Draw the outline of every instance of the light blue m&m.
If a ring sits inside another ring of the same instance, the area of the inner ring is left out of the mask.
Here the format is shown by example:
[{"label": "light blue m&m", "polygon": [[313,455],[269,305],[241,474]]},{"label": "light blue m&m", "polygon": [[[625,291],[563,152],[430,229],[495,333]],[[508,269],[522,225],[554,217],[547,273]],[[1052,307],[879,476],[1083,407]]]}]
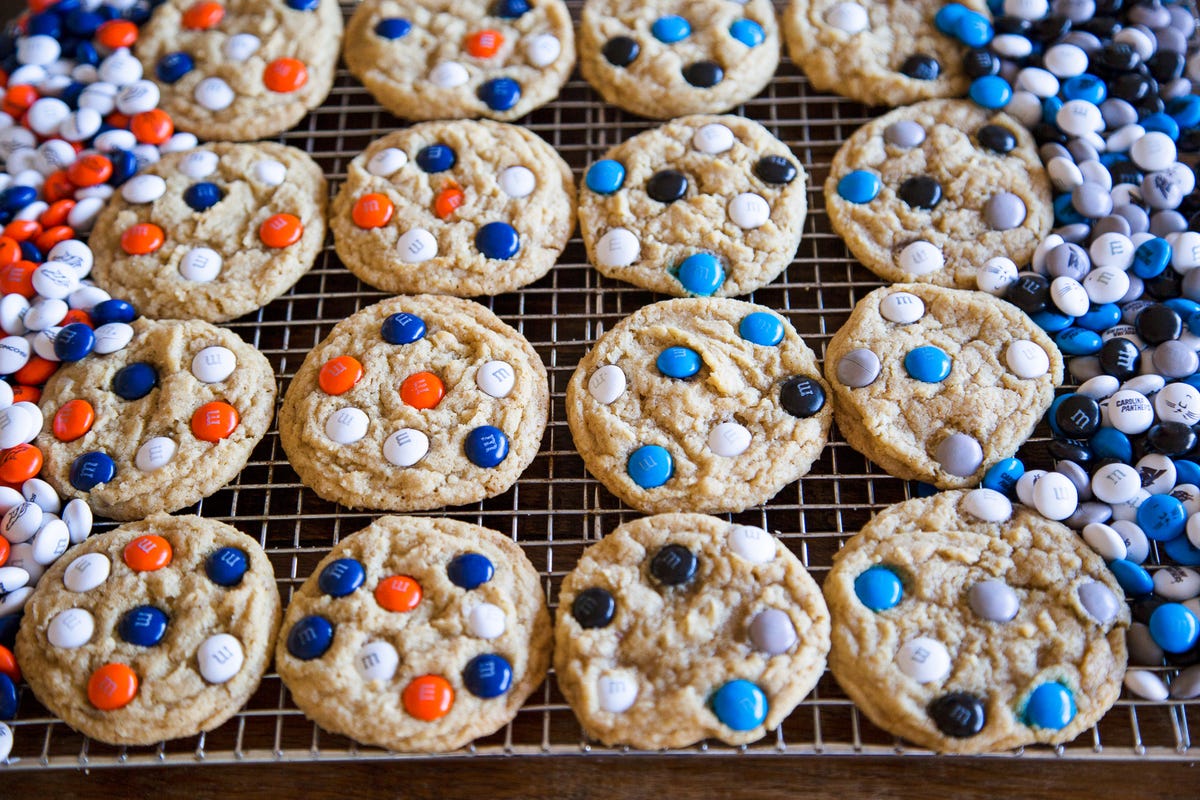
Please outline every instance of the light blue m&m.
[{"label": "light blue m&m", "polygon": [[669,44],[678,42],[688,37],[691,33],[691,26],[685,18],[677,15],[669,15],[658,18],[651,26],[651,32],[659,41]]},{"label": "light blue m&m", "polygon": [[907,353],[904,359],[904,365],[906,370],[911,377],[922,382],[938,383],[944,380],[950,373],[952,364],[951,359],[944,351],[935,346],[929,345],[915,348]]},{"label": "light blue m&m", "polygon": [[893,570],[881,565],[877,565],[869,568],[860,574],[854,581],[855,594],[864,605],[876,612],[884,611],[893,607],[901,601],[903,594],[903,586],[899,577]]},{"label": "light blue m&m", "polygon": [[1039,685],[1030,695],[1025,712],[1025,723],[1031,727],[1058,730],[1067,726],[1073,719],[1076,713],[1076,706],[1071,691],[1057,681]]},{"label": "light blue m&m", "polygon": [[1171,653],[1181,653],[1192,648],[1200,637],[1200,620],[1186,607],[1179,603],[1165,603],[1153,611],[1148,622],[1150,634],[1155,643],[1165,651]]},{"label": "light blue m&m", "polygon": [[1158,541],[1168,541],[1182,534],[1187,523],[1188,513],[1182,502],[1174,496],[1167,494],[1157,494],[1145,499],[1138,508],[1136,514],[1137,523],[1149,538]]},{"label": "light blue m&m", "polygon": [[625,176],[625,167],[619,162],[612,159],[602,159],[592,164],[587,171],[585,178],[585,182],[588,189],[598,194],[609,195],[620,189],[623,184]]},{"label": "light blue m&m", "polygon": [[970,98],[980,106],[990,109],[1001,109],[1011,100],[1013,92],[1012,87],[1002,77],[995,75],[989,75],[975,79],[970,86],[968,92]]},{"label": "light blue m&m", "polygon": [[839,180],[837,188],[839,196],[852,203],[861,204],[872,201],[879,193],[881,186],[880,178],[875,174],[864,170],[853,170]]},{"label": "light blue m&m", "polygon": [[784,336],[784,327],[782,321],[773,314],[766,312],[753,312],[742,319],[738,327],[739,334],[742,338],[755,344],[763,346],[776,346],[781,342]]},{"label": "light blue m&m", "polygon": [[731,24],[729,31],[731,36],[738,41],[750,48],[756,47],[765,40],[765,34],[762,28],[758,23],[748,19],[740,19]]},{"label": "light blue m&m", "polygon": [[656,366],[661,373],[669,378],[684,379],[692,377],[700,370],[702,362],[698,353],[692,349],[680,346],[673,346],[663,350],[656,360]]},{"label": "light blue m&m", "polygon": [[627,472],[632,480],[640,487],[646,489],[655,488],[666,483],[673,476],[673,460],[669,452],[663,447],[656,445],[645,445],[633,451],[627,462]]},{"label": "light blue m&m", "polygon": [[768,708],[767,698],[760,688],[747,680],[738,679],[726,683],[717,690],[712,699],[712,705],[714,712],[721,723],[734,730],[741,731],[751,730],[762,724],[766,717]]},{"label": "light blue m&m", "polygon": [[725,279],[725,272],[719,260],[710,253],[699,253],[687,257],[679,266],[677,276],[686,291],[692,294],[700,296],[708,296],[713,294],[723,283]]}]

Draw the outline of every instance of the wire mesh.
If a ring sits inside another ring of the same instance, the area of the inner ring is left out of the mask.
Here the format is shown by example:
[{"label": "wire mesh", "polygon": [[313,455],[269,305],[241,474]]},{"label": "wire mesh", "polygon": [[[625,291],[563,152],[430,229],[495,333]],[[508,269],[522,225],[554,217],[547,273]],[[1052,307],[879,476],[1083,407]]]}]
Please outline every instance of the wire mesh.
[{"label": "wire mesh", "polygon": [[[582,240],[575,236],[550,274],[523,290],[479,300],[524,334],[543,358],[549,373],[552,408],[540,453],[511,491],[474,505],[432,512],[499,530],[520,544],[539,571],[553,609],[561,581],[587,545],[636,516],[586,473],[565,421],[564,392],[575,366],[598,336],[641,306],[665,298],[601,277],[587,262]],[[222,726],[206,734],[147,747],[113,747],[87,739],[50,715],[22,686],[12,756],[0,770],[146,765],[551,755],[623,752],[588,742],[550,675],[505,729],[447,756],[407,756],[365,746],[318,729],[294,706],[277,674],[269,673],[244,709]],[[762,94],[732,112],[760,121],[792,149],[807,171],[809,211],[799,251],[782,277],[747,298],[782,312],[820,356],[858,299],[882,283],[852,258],[829,224],[821,188],[838,145],[874,113],[857,103],[815,92],[786,55],[774,80]],[[285,603],[331,546],[378,516],[329,504],[301,485],[271,429],[235,482],[186,511],[221,520],[260,540],[272,562]],[[726,518],[775,530],[821,583],[839,546],[881,508],[909,497],[910,486],[869,463],[835,434],[811,472],[763,506]],[[341,265],[328,241],[314,268],[284,297],[228,326],[265,354],[275,368],[281,395],[306,355],[338,321],[386,296],[362,284]],[[755,744],[733,748],[711,740],[677,752],[711,755],[896,754],[930,756],[871,725],[827,674],[780,727]],[[1196,759],[1200,751],[1191,741],[1191,725],[1200,723],[1200,701],[1155,703],[1125,695],[1099,724],[1064,746],[1027,748],[996,757],[1112,759]],[[321,164],[336,193],[350,161],[374,139],[405,124],[385,112],[343,68],[326,103],[278,141],[307,150]],[[522,121],[556,148],[581,178],[584,168],[614,145],[654,125],[604,103],[575,73],[557,100]],[[1025,452],[1043,451],[1047,432],[1041,428]],[[576,19],[583,0],[568,0]],[[1169,681],[1177,671],[1164,668],[1161,675]]]}]

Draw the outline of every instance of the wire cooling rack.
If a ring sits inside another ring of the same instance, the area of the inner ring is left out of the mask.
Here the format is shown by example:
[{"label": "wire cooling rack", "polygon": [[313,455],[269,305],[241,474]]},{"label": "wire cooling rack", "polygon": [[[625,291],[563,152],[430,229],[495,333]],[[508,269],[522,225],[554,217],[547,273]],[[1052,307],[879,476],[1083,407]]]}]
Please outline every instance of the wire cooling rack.
[{"label": "wire cooling rack", "polygon": [[[530,340],[548,367],[552,400],[550,420],[539,455],[511,491],[476,505],[432,512],[496,529],[518,541],[539,571],[553,607],[561,580],[586,546],[636,516],[589,476],[573,446],[564,411],[564,391],[575,366],[598,336],[641,306],[664,298],[603,278],[588,265],[581,239],[574,237],[551,274],[522,290],[482,301]],[[808,171],[809,212],[800,249],[783,276],[748,298],[782,312],[820,355],[857,300],[882,283],[852,259],[829,225],[821,189],[837,146],[873,114],[861,105],[815,92],[786,57],[769,89],[734,112],[760,121],[789,146]],[[12,756],[0,770],[179,764],[399,759],[415,758],[364,746],[318,729],[295,707],[277,674],[269,673],[242,712],[213,732],[152,747],[117,748],[86,739],[50,715],[22,686]],[[285,603],[331,546],[376,517],[327,503],[299,483],[272,428],[234,483],[186,511],[225,521],[259,540],[271,558]],[[808,476],[782,490],[769,504],[728,518],[776,531],[821,582],[838,547],[882,507],[908,498],[910,487],[870,464],[836,435]],[[338,321],[386,296],[359,283],[340,263],[328,243],[313,269],[287,296],[228,326],[263,352],[275,367],[281,396],[306,354]],[[929,755],[872,726],[827,674],[777,731],[743,748],[709,741],[677,752],[713,755],[752,754],[790,756],[810,754]],[[1200,702],[1154,703],[1124,696],[1098,725],[1064,746],[1028,748],[997,757],[1188,760],[1200,757],[1190,727],[1200,724]],[[336,193],[350,160],[376,138],[401,126],[343,69],[327,102],[278,140],[306,150],[321,164]],[[530,115],[523,123],[552,143],[577,174],[610,147],[654,125],[607,105],[575,74],[556,101]],[[617,752],[587,741],[550,675],[506,728],[446,757],[555,755]],[[1047,439],[1043,433],[1026,447],[1041,451]],[[567,2],[577,18],[582,0]]]}]

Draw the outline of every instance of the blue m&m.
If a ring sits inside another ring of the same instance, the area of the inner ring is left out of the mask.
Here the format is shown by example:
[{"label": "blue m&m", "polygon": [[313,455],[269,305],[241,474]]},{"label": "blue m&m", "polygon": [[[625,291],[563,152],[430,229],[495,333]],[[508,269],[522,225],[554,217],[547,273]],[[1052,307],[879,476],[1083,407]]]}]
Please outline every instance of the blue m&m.
[{"label": "blue m&m", "polygon": [[95,336],[92,328],[84,323],[72,323],[63,327],[54,338],[54,351],[59,360],[65,362],[72,362],[81,360],[91,352],[95,345]]},{"label": "blue m&m", "polygon": [[741,679],[737,679],[729,682],[720,687],[711,699],[714,712],[721,723],[734,730],[741,731],[751,730],[762,724],[766,718],[768,707],[767,698],[761,689],[751,682]]},{"label": "blue m&m", "polygon": [[520,17],[530,10],[530,6],[528,0],[497,0],[493,5],[491,11],[492,15],[505,19],[515,19]]},{"label": "blue m&m", "polygon": [[876,174],[863,170],[855,170],[848,173],[839,180],[837,188],[839,196],[852,203],[861,204],[872,201],[878,194],[881,188],[880,178]]},{"label": "blue m&m", "polygon": [[7,674],[0,673],[0,719],[10,720],[15,718],[18,710],[18,695],[16,686]]},{"label": "blue m&m", "polygon": [[248,559],[246,554],[243,550],[233,547],[222,547],[209,555],[205,563],[205,572],[209,579],[215,584],[226,587],[239,585],[248,569]]},{"label": "blue m&m", "polygon": [[168,626],[168,615],[154,606],[142,605],[127,611],[121,618],[117,627],[117,631],[122,640],[128,643],[144,647],[151,647],[160,643],[164,637]]},{"label": "blue m&m", "polygon": [[669,15],[658,18],[651,26],[651,32],[659,41],[670,44],[678,42],[688,37],[691,33],[690,23],[683,17],[675,15]]},{"label": "blue m&m", "polygon": [[315,11],[319,6],[321,0],[286,0],[286,3],[291,9],[299,11]]},{"label": "blue m&m", "polygon": [[673,460],[669,452],[663,447],[656,445],[645,445],[633,451],[627,462],[627,472],[631,479],[640,487],[646,489],[655,488],[666,483],[673,475]]},{"label": "blue m&m", "polygon": [[79,455],[74,461],[71,466],[69,479],[71,484],[76,490],[85,492],[90,491],[97,486],[111,481],[116,472],[115,463],[112,458],[103,452],[93,451]]},{"label": "blue m&m", "polygon": [[744,339],[758,345],[767,346],[776,346],[781,342],[784,336],[784,326],[781,320],[773,314],[766,312],[753,312],[742,319],[738,326],[739,335]]},{"label": "blue m&m", "polygon": [[1158,541],[1168,541],[1182,534],[1187,523],[1188,513],[1182,502],[1171,494],[1155,494],[1145,500],[1138,508],[1136,514],[1137,523],[1149,538]]},{"label": "blue m&m", "polygon": [[1186,607],[1179,603],[1164,603],[1152,612],[1148,625],[1151,637],[1158,646],[1168,653],[1182,653],[1192,648],[1200,637],[1200,620]]},{"label": "blue m&m", "polygon": [[756,47],[765,40],[765,34],[762,28],[758,23],[748,19],[740,19],[731,24],[729,32],[733,38],[750,48]]},{"label": "blue m&m", "polygon": [[112,380],[112,391],[126,401],[133,401],[143,398],[158,385],[158,374],[153,366],[144,362],[135,362],[122,367],[114,376]]},{"label": "blue m&m", "polygon": [[1130,596],[1135,597],[1152,593],[1154,587],[1153,580],[1149,573],[1138,564],[1126,559],[1118,559],[1109,563],[1109,568],[1125,593]]},{"label": "blue m&m", "polygon": [[1076,712],[1075,702],[1069,689],[1056,681],[1039,685],[1030,695],[1024,715],[1026,724],[1033,727],[1057,730],[1064,728],[1074,719]]},{"label": "blue m&m", "polygon": [[477,466],[484,468],[492,468],[498,466],[507,456],[509,452],[509,439],[500,429],[493,426],[485,425],[473,429],[467,436],[464,442],[464,450],[468,459]]},{"label": "blue m&m", "polygon": [[472,590],[491,580],[495,571],[494,564],[485,556],[478,553],[463,553],[453,558],[447,566],[447,575],[452,583],[466,590]]},{"label": "blue m&m", "polygon": [[1011,100],[1013,92],[1012,87],[1002,77],[995,75],[989,75],[975,79],[970,86],[968,91],[969,97],[979,105],[991,109],[1001,109]]},{"label": "blue m&m", "polygon": [[402,38],[410,32],[411,28],[411,24],[407,19],[395,17],[381,19],[375,26],[375,33],[382,38],[393,40]]},{"label": "blue m&m", "polygon": [[687,257],[679,266],[677,274],[678,279],[686,291],[692,294],[700,296],[708,296],[713,294],[723,283],[725,279],[725,272],[719,260],[710,253],[699,253]]},{"label": "blue m&m", "polygon": [[200,182],[190,186],[183,192],[183,199],[193,211],[200,212],[207,210],[219,202],[224,194],[218,186],[210,182]]},{"label": "blue m&m", "polygon": [[422,148],[418,153],[415,160],[420,168],[427,173],[437,173],[451,169],[456,163],[456,152],[450,147],[443,144],[433,144]]},{"label": "blue m&m", "polygon": [[510,259],[516,255],[520,247],[520,240],[519,235],[513,226],[504,222],[491,222],[479,227],[475,237],[475,243],[478,250],[487,258],[501,260]]},{"label": "blue m&m", "polygon": [[860,574],[854,581],[855,594],[862,603],[873,611],[880,612],[894,607],[901,601],[903,594],[903,586],[899,577],[893,570],[881,565],[877,565],[869,568]]},{"label": "blue m&m", "polygon": [[481,654],[471,659],[464,668],[462,674],[463,683],[471,694],[484,699],[495,698],[508,692],[512,684],[513,672],[510,663],[503,657],[497,654]]},{"label": "blue m&m", "polygon": [[381,335],[384,340],[391,344],[401,345],[413,343],[423,338],[426,333],[426,324],[419,316],[405,312],[400,312],[387,317],[381,325]]},{"label": "blue m&m", "polygon": [[915,348],[906,354],[904,360],[904,365],[907,372],[911,377],[922,382],[935,383],[941,382],[950,374],[952,363],[950,357],[942,350],[936,346],[928,345]]},{"label": "blue m&m", "polygon": [[126,301],[118,299],[109,299],[96,304],[88,314],[96,327],[115,322],[126,323],[132,322],[136,317],[136,311],[132,305]]},{"label": "blue m&m", "polygon": [[507,111],[517,104],[521,96],[520,84],[512,78],[506,77],[499,77],[484,82],[477,89],[477,97],[493,111]]},{"label": "blue m&m", "polygon": [[997,462],[987,470],[982,481],[982,487],[1008,495],[1015,489],[1017,482],[1025,473],[1024,464],[1016,458],[1010,457]]},{"label": "blue m&m", "polygon": [[674,346],[664,349],[656,359],[656,365],[659,371],[664,375],[671,378],[680,379],[690,378],[699,372],[702,364],[699,354],[692,349],[680,346]]},{"label": "blue m&m", "polygon": [[323,593],[333,597],[341,597],[351,594],[365,582],[365,571],[361,563],[354,559],[348,558],[333,560],[323,568],[318,579],[318,586]]},{"label": "blue m&m", "polygon": [[174,52],[162,56],[157,63],[155,69],[155,75],[162,83],[173,84],[194,69],[194,62],[191,56],[185,52]]},{"label": "blue m&m", "polygon": [[602,159],[592,164],[587,171],[585,178],[585,182],[589,190],[599,194],[611,194],[620,189],[623,184],[625,176],[625,168],[620,162],[610,159]]},{"label": "blue m&m", "polygon": [[293,625],[288,634],[287,641],[288,652],[294,657],[303,660],[311,660],[322,656],[332,644],[334,632],[333,624],[327,619],[316,615],[312,615],[301,619]]}]

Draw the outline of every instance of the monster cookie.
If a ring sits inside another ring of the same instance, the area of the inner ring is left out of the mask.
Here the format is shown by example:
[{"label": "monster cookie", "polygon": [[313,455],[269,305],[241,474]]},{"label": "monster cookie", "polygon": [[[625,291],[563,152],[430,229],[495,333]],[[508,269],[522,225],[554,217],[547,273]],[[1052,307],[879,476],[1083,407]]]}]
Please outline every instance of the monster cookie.
[{"label": "monster cookie", "polygon": [[858,260],[885,280],[926,282],[958,288],[976,288],[976,275],[991,259],[1004,258],[1021,267],[1028,265],[1036,247],[1050,231],[1053,215],[1049,181],[1037,155],[1033,138],[1015,119],[962,100],[932,100],[892,111],[857,130],[835,155],[825,186],[826,204],[832,226]]},{"label": "monster cookie", "polygon": [[675,295],[730,296],[748,293],[774,280],[789,264],[798,247],[807,209],[805,172],[785,145],[752,120],[729,116],[696,116],[679,119],[638,135],[616,147],[588,169],[580,195],[580,224],[589,259],[602,274],[657,292]]},{"label": "monster cookie", "polygon": [[522,336],[476,302],[441,296],[421,295],[391,298],[344,319],[307,357],[288,388],[279,416],[280,441],[299,477],[323,498],[355,508],[421,510],[475,502],[505,492],[531,462],[537,452],[548,417],[549,397],[547,373],[538,355]]},{"label": "monster cookie", "polygon": [[859,301],[846,324],[833,336],[825,353],[825,373],[834,393],[834,412],[839,430],[851,445],[897,477],[924,481],[942,488],[960,488],[978,484],[987,468],[1014,453],[1041,420],[1063,378],[1063,362],[1058,348],[1026,315],[1008,303],[981,292],[949,289],[923,284],[899,284],[875,290]]},{"label": "monster cookie", "polygon": [[320,726],[359,741],[399,751],[437,752],[456,749],[505,725],[544,678],[550,661],[551,623],[538,574],[517,544],[490,529],[448,519],[387,516],[338,543],[291,599],[276,649],[276,666],[297,705]]},{"label": "monster cookie", "polygon": [[392,293],[435,293],[467,296],[500,294],[533,282],[550,270],[569,240],[575,224],[574,183],[569,167],[547,143],[525,128],[495,122],[463,120],[420,124],[377,140],[349,164],[347,180],[333,203],[331,222],[338,256],[363,282]]},{"label": "monster cookie", "polygon": [[774,10],[769,0],[586,0],[580,26],[580,68],[585,79],[609,102],[645,117],[664,119],[690,114],[723,112],[757,95],[773,77],[781,50]]},{"label": "monster cookie", "polygon": [[227,321],[258,309],[287,291],[313,264],[323,244],[325,232],[326,184],[320,168],[308,155],[292,147],[266,142],[249,144],[209,144],[187,152],[170,154],[126,182],[100,215],[90,237],[96,260],[91,277],[112,295],[128,299],[147,317]]},{"label": "monster cookie", "polygon": [[1068,741],[1099,720],[1118,697],[1126,664],[1125,630],[1130,620],[1121,589],[1102,559],[1069,529],[1021,506],[1014,509],[1001,493],[983,489],[969,492],[952,491],[891,506],[877,516],[837,554],[823,588],[834,623],[830,670],[858,707],[878,726],[920,745],[945,752],[973,753]]},{"label": "monster cookie", "polygon": [[556,98],[575,62],[574,35],[569,10],[561,0],[365,0],[359,4],[348,25],[344,55],[348,68],[383,106],[397,116],[413,120],[489,117],[510,122]]},{"label": "monster cookie", "polygon": [[777,726],[813,687],[823,671],[829,647],[829,616],[819,589],[798,559],[766,531],[698,514],[664,514],[625,524],[585,551],[575,569],[562,581],[555,630],[555,679],[589,736],[609,745],[624,744],[646,749],[681,747],[711,736],[734,745],[754,741]]},{"label": "monster cookie", "polygon": [[205,139],[247,141],[275,135],[295,125],[308,111],[320,105],[331,90],[342,34],[342,14],[337,0],[166,0],[141,30],[136,49],[146,76],[154,80],[133,84],[150,93],[178,127]]},{"label": "monster cookie", "polygon": [[567,416],[574,441],[589,471],[625,503],[648,514],[687,509],[710,512],[739,511],[768,500],[787,484],[805,475],[825,445],[832,415],[814,355],[786,319],[760,306],[729,299],[676,299],[644,307],[606,333],[579,364],[567,387]]},{"label": "monster cookie", "polygon": [[15,649],[24,675],[39,702],[72,727],[97,740],[120,745],[145,745],[215,729],[239,710],[255,690],[268,666],[280,619],[280,602],[271,563],[257,542],[228,525],[199,517],[157,515],[84,540],[45,572],[26,607]]},{"label": "monster cookie", "polygon": [[63,364],[47,383],[39,405],[50,426],[35,441],[46,458],[41,476],[66,498],[82,497],[97,513],[119,520],[139,519],[157,511],[175,511],[205,498],[237,476],[271,423],[276,392],[273,371],[266,358],[231,331],[199,321],[153,321],[141,317],[130,324],[112,321],[92,333],[67,326],[58,337],[94,337],[95,350],[84,360]]},{"label": "monster cookie", "polygon": [[[941,0],[793,0],[781,19],[790,56],[805,72],[812,86],[821,91],[829,91],[872,105],[895,106],[938,97],[960,97],[966,94],[971,82],[966,44],[980,48],[991,39],[990,13],[984,0],[964,0],[960,3],[947,3]],[[983,50],[984,68],[999,61]]]}]

